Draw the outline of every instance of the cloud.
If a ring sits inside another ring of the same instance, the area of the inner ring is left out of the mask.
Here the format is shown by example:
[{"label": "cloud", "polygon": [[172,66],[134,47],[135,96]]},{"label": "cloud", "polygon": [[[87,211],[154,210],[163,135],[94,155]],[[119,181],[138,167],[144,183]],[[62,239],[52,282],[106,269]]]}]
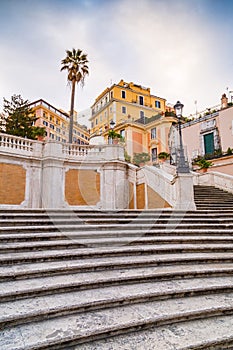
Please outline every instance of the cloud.
[{"label": "cloud", "polygon": [[11,1],[5,2],[4,13],[7,20],[0,19],[2,36],[0,47],[1,78],[0,85],[0,100],[4,96],[9,98],[13,93],[21,93],[25,99],[33,100],[43,98],[55,106],[69,110],[70,91],[66,81],[66,74],[60,71],[60,62],[65,56],[65,50],[73,47],[81,49],[88,54],[90,74],[83,89],[77,88],[76,109],[81,110],[91,106],[96,98],[111,82],[116,83],[123,79],[150,87],[153,94],[166,98],[170,102],[175,103],[178,98],[184,103],[186,115],[195,111],[194,100],[198,101],[198,108],[204,108],[219,103],[221,94],[227,86],[232,90],[232,50],[228,40],[233,34],[229,15],[224,22],[218,23],[214,14],[209,15],[209,0],[197,0],[193,2],[181,0],[145,0],[77,1],[73,0],[33,1]]}]

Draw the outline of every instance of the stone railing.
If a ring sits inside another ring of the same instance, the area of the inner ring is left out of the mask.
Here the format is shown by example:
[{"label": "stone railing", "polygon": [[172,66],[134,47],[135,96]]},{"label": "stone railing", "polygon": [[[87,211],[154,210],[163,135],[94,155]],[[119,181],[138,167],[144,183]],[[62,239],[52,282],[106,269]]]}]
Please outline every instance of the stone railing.
[{"label": "stone railing", "polygon": [[69,144],[52,141],[46,142],[45,143],[35,140],[31,140],[1,133],[0,136],[0,154],[10,154],[13,156],[17,156],[43,158],[44,156],[62,159],[71,160],[75,160],[90,161],[88,160],[102,161],[119,160],[124,161],[124,148],[120,145],[87,145]]},{"label": "stone railing", "polygon": [[196,209],[194,201],[193,185],[193,181],[192,174],[189,173],[185,174],[173,174],[169,173],[162,169],[158,169],[152,166],[145,166],[141,171],[143,172],[146,179],[146,183],[175,209],[190,210]]},{"label": "stone railing", "polygon": [[17,136],[9,135],[1,133],[0,136],[0,153],[5,154],[17,155],[29,157],[28,156],[42,157],[42,151],[43,143],[38,141],[28,139],[19,137]]},{"label": "stone railing", "polygon": [[68,159],[85,160],[83,159],[90,160],[99,160],[103,161],[116,160],[120,160],[124,161],[124,150],[122,146],[120,145],[86,145],[66,144],[62,144],[62,154]]},{"label": "stone railing", "polygon": [[33,152],[33,141],[28,139],[22,138],[15,136],[4,134],[1,133],[0,136],[0,145],[1,149],[3,147],[7,149],[17,150],[29,152]]},{"label": "stone railing", "polygon": [[203,174],[192,172],[193,177],[194,181],[194,185],[213,186],[226,191],[233,193],[233,176],[225,174],[218,172],[214,172],[210,171],[212,172],[203,173]]}]

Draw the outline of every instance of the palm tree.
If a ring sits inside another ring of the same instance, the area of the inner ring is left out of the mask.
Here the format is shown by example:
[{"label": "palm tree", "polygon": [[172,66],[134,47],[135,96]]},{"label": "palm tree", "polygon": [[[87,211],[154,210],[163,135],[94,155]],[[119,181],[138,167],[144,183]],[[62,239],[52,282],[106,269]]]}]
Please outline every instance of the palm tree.
[{"label": "palm tree", "polygon": [[71,101],[70,114],[69,137],[69,143],[72,143],[73,135],[73,122],[74,108],[75,90],[76,82],[78,85],[79,81],[83,87],[84,85],[85,76],[89,74],[87,63],[88,63],[87,56],[87,54],[84,54],[81,49],[75,50],[77,49],[72,49],[72,51],[68,50],[66,50],[66,52],[67,56],[61,61],[62,66],[61,71],[66,70],[68,71],[68,75],[67,77],[68,81],[71,85],[72,90],[71,91]]}]

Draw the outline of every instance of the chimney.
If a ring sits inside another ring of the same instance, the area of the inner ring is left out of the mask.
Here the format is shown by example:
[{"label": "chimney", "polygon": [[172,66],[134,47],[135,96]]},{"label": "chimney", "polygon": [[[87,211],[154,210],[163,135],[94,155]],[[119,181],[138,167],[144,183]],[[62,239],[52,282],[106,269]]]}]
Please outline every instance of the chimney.
[{"label": "chimney", "polygon": [[225,93],[224,93],[221,98],[221,109],[223,109],[227,107],[228,107],[228,98],[227,98]]}]

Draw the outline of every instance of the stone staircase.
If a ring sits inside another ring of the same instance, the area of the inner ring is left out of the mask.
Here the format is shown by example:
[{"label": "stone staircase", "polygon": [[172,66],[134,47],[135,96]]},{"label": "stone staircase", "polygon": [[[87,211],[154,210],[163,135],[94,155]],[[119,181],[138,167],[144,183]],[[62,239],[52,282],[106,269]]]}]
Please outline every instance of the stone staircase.
[{"label": "stone staircase", "polygon": [[217,188],[212,186],[194,186],[194,193],[195,201],[197,209],[203,210],[207,210],[210,209],[219,211],[220,210],[230,209],[230,211],[233,207],[233,194],[230,193]]},{"label": "stone staircase", "polygon": [[[211,207],[190,212],[167,210],[128,210],[107,212],[88,210],[71,211],[19,210],[0,210],[0,350],[40,350],[44,349],[89,350],[116,350],[143,349],[150,350],[233,349],[233,208],[225,206],[217,211]],[[200,189],[195,187],[195,194],[198,201]]]}]

